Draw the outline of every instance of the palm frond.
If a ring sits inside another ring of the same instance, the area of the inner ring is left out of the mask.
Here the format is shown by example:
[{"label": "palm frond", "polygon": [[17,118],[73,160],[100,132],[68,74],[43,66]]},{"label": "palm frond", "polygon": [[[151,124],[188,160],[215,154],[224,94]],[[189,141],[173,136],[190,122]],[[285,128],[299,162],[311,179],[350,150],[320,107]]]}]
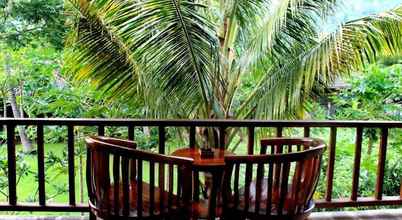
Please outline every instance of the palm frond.
[{"label": "palm frond", "polygon": [[[84,43],[81,51],[75,51],[78,56],[79,62],[102,67],[99,72],[97,68],[88,69],[78,65],[80,71],[86,70],[87,74],[78,74],[82,78],[89,78],[97,81],[100,88],[106,88],[109,92],[130,98],[138,93],[145,95],[152,91],[159,95],[154,97],[151,108],[170,107],[174,109],[184,106],[193,109],[201,102],[210,104],[212,99],[209,89],[211,75],[216,73],[217,51],[217,37],[210,22],[200,15],[196,9],[203,6],[189,1],[167,0],[150,0],[148,1],[102,1],[108,3],[97,5],[96,16],[87,16],[81,12],[86,22],[81,21],[82,25],[97,20],[97,25],[104,29],[97,31],[91,26],[85,29],[81,27],[78,31],[78,36],[86,38],[74,42],[77,44]],[[113,46],[118,46],[119,50],[110,50],[109,45],[114,42]],[[126,61],[126,63],[111,62],[117,58]],[[113,40],[103,42],[99,35]],[[104,56],[97,60],[93,59],[97,56]],[[80,5],[76,6],[81,9],[87,7]],[[204,107],[206,113],[208,108]]]},{"label": "palm frond", "polygon": [[66,59],[68,71],[73,74],[78,81],[85,82],[89,79],[93,83],[100,88],[110,92],[111,96],[118,96],[123,93],[122,89],[127,90],[131,93],[135,93],[135,87],[131,87],[137,81],[138,67],[137,63],[131,56],[132,52],[124,40],[120,38],[111,25],[107,22],[105,18],[114,14],[119,10],[119,6],[112,2],[107,4],[98,4],[84,0],[72,0],[71,3],[78,13],[75,30],[68,42],[72,47],[66,52]]},{"label": "palm frond", "polygon": [[337,5],[337,0],[300,0],[298,1],[281,1],[277,6],[278,9],[272,9],[272,12],[263,17],[261,23],[256,25],[250,35],[248,42],[244,43],[245,47],[242,49],[242,53],[238,65],[245,69],[245,71],[253,72],[261,68],[259,64],[267,61],[267,58],[272,63],[282,63],[283,59],[280,59],[283,54],[297,54],[293,50],[303,50],[316,41],[317,35],[317,27],[316,23],[318,19],[322,19],[333,13],[334,9]]},{"label": "palm frond", "polygon": [[[308,98],[313,88],[318,84],[329,85],[338,77],[360,69],[367,63],[375,61],[376,57],[380,55],[389,55],[401,53],[402,39],[402,7],[378,15],[370,16],[348,22],[343,25],[335,32],[330,34],[308,50],[302,53],[294,59],[287,58],[286,64],[273,66],[261,80],[259,85],[252,95],[244,105],[249,105],[247,109],[252,110],[254,115],[260,118],[283,118],[286,114],[297,118],[302,111],[303,105]],[[248,111],[243,111],[243,115]]]}]

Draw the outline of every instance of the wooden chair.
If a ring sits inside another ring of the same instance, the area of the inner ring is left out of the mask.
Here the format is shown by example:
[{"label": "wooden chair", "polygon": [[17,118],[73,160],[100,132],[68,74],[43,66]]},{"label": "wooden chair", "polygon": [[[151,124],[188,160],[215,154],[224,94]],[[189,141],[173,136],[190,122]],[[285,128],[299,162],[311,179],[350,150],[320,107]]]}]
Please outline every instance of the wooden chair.
[{"label": "wooden chair", "polygon": [[[261,140],[261,151],[262,155],[230,156],[225,157],[226,168],[223,183],[223,214],[225,219],[267,219],[294,220],[305,219],[314,207],[314,205],[311,199],[317,184],[319,176],[322,154],[326,147],[321,140],[306,138],[299,139],[277,138],[276,139]],[[271,154],[266,154],[268,149]]]},{"label": "wooden chair", "polygon": [[192,160],[183,158],[167,156],[149,152],[134,149],[135,143],[130,141],[101,137],[86,137],[87,151],[87,181],[91,219],[94,219],[95,216],[104,219],[188,219],[190,215],[191,203],[191,172]]}]

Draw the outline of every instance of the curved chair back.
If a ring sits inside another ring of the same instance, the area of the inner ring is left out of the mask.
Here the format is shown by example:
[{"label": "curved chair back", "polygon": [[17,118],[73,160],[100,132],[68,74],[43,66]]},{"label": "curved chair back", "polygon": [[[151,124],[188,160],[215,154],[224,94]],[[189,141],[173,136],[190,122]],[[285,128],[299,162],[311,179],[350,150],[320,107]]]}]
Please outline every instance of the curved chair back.
[{"label": "curved chair back", "polygon": [[[226,167],[223,185],[224,193],[223,192],[224,205],[224,215],[229,219],[259,219],[263,218],[276,219],[303,219],[313,207],[311,199],[318,181],[322,154],[325,149],[325,145],[321,140],[306,138],[299,139],[279,138],[272,140],[261,140],[262,147],[261,153],[266,155],[225,156]],[[271,154],[266,154],[267,150],[271,150]]]},{"label": "curved chair back", "polygon": [[101,218],[106,219],[114,219],[118,218],[129,219],[158,219],[159,217],[165,219],[174,216],[182,218],[189,213],[191,194],[191,172],[192,160],[183,158],[167,156],[135,149],[135,142],[118,139],[102,137],[86,137],[87,151],[87,182],[90,207],[92,213]]}]

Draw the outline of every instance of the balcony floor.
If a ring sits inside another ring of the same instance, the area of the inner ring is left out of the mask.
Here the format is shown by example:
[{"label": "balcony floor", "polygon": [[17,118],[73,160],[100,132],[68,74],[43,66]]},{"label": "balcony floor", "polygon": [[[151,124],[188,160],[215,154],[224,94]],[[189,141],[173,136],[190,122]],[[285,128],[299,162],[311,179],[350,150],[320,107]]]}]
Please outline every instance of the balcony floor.
[{"label": "balcony floor", "polygon": [[[402,220],[402,208],[400,209],[375,210],[361,211],[353,211],[331,212],[317,212],[312,214],[307,220]],[[61,216],[53,217],[37,217],[23,216],[19,217],[11,216],[0,216],[0,220],[88,220],[88,217],[65,217]]]}]

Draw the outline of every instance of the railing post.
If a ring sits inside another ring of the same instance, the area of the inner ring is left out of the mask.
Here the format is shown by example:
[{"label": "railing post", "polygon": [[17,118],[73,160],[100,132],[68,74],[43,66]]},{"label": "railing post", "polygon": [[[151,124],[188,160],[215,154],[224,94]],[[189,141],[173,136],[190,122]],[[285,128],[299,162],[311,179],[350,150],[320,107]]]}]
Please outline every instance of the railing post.
[{"label": "railing post", "polygon": [[383,187],[384,179],[385,164],[386,156],[387,145],[388,133],[388,128],[382,128],[381,131],[381,136],[379,150],[379,157],[377,169],[377,177],[375,194],[375,198],[378,200],[382,200]]},{"label": "railing post", "polygon": [[326,201],[331,201],[332,199],[333,180],[334,170],[335,157],[336,145],[337,128],[335,127],[331,127],[330,132],[329,154],[327,173],[327,181],[326,179],[327,185],[326,183],[327,187],[325,197]]},{"label": "railing post", "polygon": [[306,127],[308,126],[304,127],[304,137],[310,137],[310,127]]},{"label": "railing post", "polygon": [[105,126],[103,125],[99,125],[98,128],[98,135],[100,136],[104,136],[105,134]]},{"label": "railing post", "polygon": [[196,143],[195,139],[196,133],[196,128],[195,126],[191,126],[190,128],[189,139],[189,146],[190,148],[194,148],[196,144],[195,141]]},{"label": "railing post", "polygon": [[355,145],[355,149],[354,166],[353,173],[352,192],[351,199],[352,201],[356,201],[357,200],[359,184],[360,165],[361,161],[361,156],[363,129],[362,127],[357,127],[356,130]]},{"label": "railing post", "polygon": [[7,124],[7,142],[8,162],[8,177],[9,197],[9,204],[12,205],[16,205],[17,201],[16,188],[16,157],[15,152],[16,154],[15,141],[15,125],[13,124]]},{"label": "railing post", "polygon": [[255,128],[253,127],[248,127],[248,142],[247,149],[248,149],[247,151],[249,155],[255,154],[254,153],[254,140]]},{"label": "railing post", "polygon": [[278,137],[282,137],[283,135],[283,127],[277,127],[276,130],[276,136]]},{"label": "railing post", "polygon": [[69,191],[69,203],[71,206],[75,206],[75,176],[74,153],[74,126],[70,125],[68,125],[68,147],[68,171]]},{"label": "railing post", "polygon": [[135,129],[134,125],[129,125],[128,128],[128,139],[133,141],[135,137]]},{"label": "railing post", "polygon": [[401,178],[400,185],[400,198],[402,201],[402,180]]},{"label": "railing post", "polygon": [[225,138],[226,140],[226,128],[224,127],[220,127],[219,130],[219,148],[221,149],[225,149],[226,142]]},{"label": "railing post", "polygon": [[401,178],[400,185],[400,198],[402,201],[402,180]]},{"label": "railing post", "polygon": [[161,154],[165,154],[165,137],[166,139],[165,132],[165,127],[163,126],[159,126],[159,133],[158,131],[159,139],[159,153]]},{"label": "railing post", "polygon": [[44,128],[42,124],[41,124],[37,126],[37,152],[38,172],[38,183],[39,199],[39,203],[42,207],[46,205],[45,184],[45,174],[44,169],[45,171],[44,164]]}]

